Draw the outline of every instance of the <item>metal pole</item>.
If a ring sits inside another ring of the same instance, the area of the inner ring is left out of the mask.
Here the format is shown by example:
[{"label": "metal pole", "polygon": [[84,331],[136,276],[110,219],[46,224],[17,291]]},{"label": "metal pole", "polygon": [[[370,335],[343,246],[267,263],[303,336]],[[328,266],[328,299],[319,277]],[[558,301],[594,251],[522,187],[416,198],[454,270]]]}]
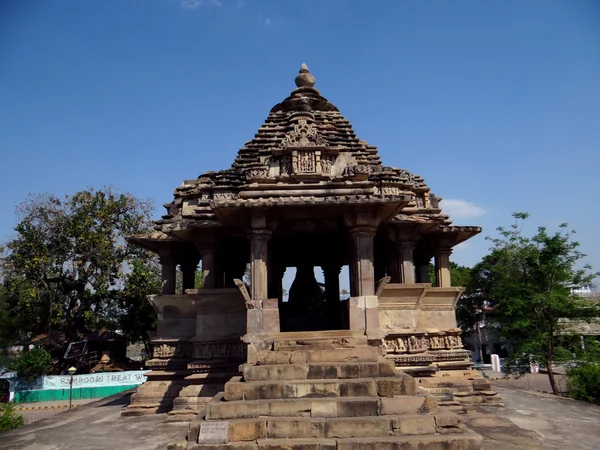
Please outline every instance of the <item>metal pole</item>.
[{"label": "metal pole", "polygon": [[73,380],[73,376],[71,373],[70,378],[70,385],[69,402],[69,410],[72,409],[72,392]]}]

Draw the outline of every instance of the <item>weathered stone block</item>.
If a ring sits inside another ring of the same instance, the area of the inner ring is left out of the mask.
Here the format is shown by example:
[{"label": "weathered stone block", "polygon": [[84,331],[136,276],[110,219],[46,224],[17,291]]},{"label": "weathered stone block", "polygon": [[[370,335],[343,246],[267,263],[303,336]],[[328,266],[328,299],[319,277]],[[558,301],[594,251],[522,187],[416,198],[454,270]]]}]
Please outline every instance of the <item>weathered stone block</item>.
[{"label": "weathered stone block", "polygon": [[280,330],[280,322],[279,311],[276,307],[275,309],[263,309],[262,314],[263,315],[262,320],[262,332],[267,333],[278,333]]},{"label": "weathered stone block", "polygon": [[377,394],[382,397],[392,397],[402,395],[414,395],[416,390],[413,378],[397,377],[395,378],[377,378],[375,381],[377,388]]},{"label": "weathered stone block", "polygon": [[415,414],[420,412],[427,398],[423,396],[402,396],[400,397],[385,397],[381,398],[381,406],[380,415],[392,415]]},{"label": "weathered stone block", "polygon": [[190,444],[187,446],[187,450],[257,450],[258,446],[256,442],[231,442],[227,444]]},{"label": "weathered stone block", "polygon": [[306,365],[288,364],[283,365],[266,365],[254,366],[246,365],[243,370],[244,378],[247,381],[262,381],[285,380],[299,380],[306,379],[310,369]]},{"label": "weathered stone block", "polygon": [[272,383],[268,382],[249,382],[244,384],[246,384],[246,388],[244,394],[244,400],[274,399],[279,399],[283,398],[283,384],[276,382]]},{"label": "weathered stone block", "polygon": [[275,419],[270,418],[268,422],[267,427],[267,438],[285,438],[289,439],[308,438],[317,438],[325,436],[325,420],[323,419],[306,418],[290,419],[291,418]]},{"label": "weathered stone block", "polygon": [[342,398],[337,402],[337,413],[338,417],[356,417],[377,416],[379,411],[380,400],[377,398],[346,399]]},{"label": "weathered stone block", "polygon": [[384,360],[380,360],[378,363],[379,369],[379,376],[382,377],[392,377],[396,376],[396,371],[394,363],[391,361]]},{"label": "weathered stone block", "polygon": [[245,383],[231,381],[225,384],[224,393],[224,399],[227,401],[234,401],[243,399],[247,384]]},{"label": "weathered stone block", "polygon": [[282,399],[280,400],[260,400],[260,414],[265,416],[290,417],[306,417],[310,416],[311,408],[311,399]]},{"label": "weathered stone block", "polygon": [[388,436],[391,432],[391,423],[388,418],[378,417],[363,417],[359,418],[343,418],[331,419],[326,422],[325,429],[325,436],[329,438],[344,438],[363,437]]},{"label": "weathered stone block", "polygon": [[360,373],[360,368],[358,363],[343,363],[338,366],[338,378],[343,379],[349,379],[360,378],[361,374]]},{"label": "weathered stone block", "polygon": [[259,440],[257,441],[259,450],[336,450],[337,445],[335,440],[329,439],[314,439],[298,439],[291,441],[288,439],[273,439]]},{"label": "weathered stone block", "polygon": [[267,437],[267,420],[264,418],[259,419],[255,418],[250,419],[241,419],[229,422],[228,431],[229,442],[252,441],[259,439],[263,439]]},{"label": "weathered stone block", "polygon": [[343,397],[371,396],[376,396],[377,394],[376,382],[372,379],[357,379],[355,380],[339,380],[339,394]]},{"label": "weathered stone block", "polygon": [[435,422],[433,416],[425,415],[419,416],[406,416],[395,419],[392,420],[392,426],[395,434],[402,435],[420,435],[435,434]]},{"label": "weathered stone block", "polygon": [[272,298],[274,299],[269,299],[263,300],[262,304],[262,308],[265,309],[278,309],[278,299],[276,298]]},{"label": "weathered stone block", "polygon": [[282,398],[292,398],[315,397],[321,397],[340,396],[340,384],[336,381],[311,381],[307,381],[284,383],[282,391]]},{"label": "weathered stone block", "polygon": [[338,376],[338,367],[333,364],[308,364],[308,372],[307,379],[336,379]]},{"label": "weathered stone block", "polygon": [[318,418],[324,418],[337,417],[338,413],[338,399],[333,400],[315,400],[311,402],[311,417]]},{"label": "weathered stone block", "polygon": [[452,413],[448,411],[444,411],[439,413],[434,416],[436,427],[458,427],[460,423],[460,419],[457,415]]}]

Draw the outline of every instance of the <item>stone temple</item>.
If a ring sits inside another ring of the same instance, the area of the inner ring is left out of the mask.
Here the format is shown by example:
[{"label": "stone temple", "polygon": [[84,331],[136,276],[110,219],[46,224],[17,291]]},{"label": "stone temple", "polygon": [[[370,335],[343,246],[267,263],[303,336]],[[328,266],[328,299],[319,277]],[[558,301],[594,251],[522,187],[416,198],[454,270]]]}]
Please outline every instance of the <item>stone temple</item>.
[{"label": "stone temple", "polygon": [[[147,382],[134,394],[125,415],[165,412],[191,420],[187,442],[173,444],[173,448],[192,448],[397,449],[474,449],[482,447],[480,437],[461,426],[452,409],[464,404],[500,402],[487,381],[477,377],[456,325],[455,305],[464,288],[451,286],[450,257],[453,247],[481,232],[478,226],[453,226],[440,207],[440,201],[417,174],[383,165],[376,148],[359,138],[341,112],[314,87],[315,79],[304,64],[295,79],[296,89],[273,108],[253,139],[241,147],[230,169],[206,173],[175,188],[174,200],[165,206],[167,211],[150,234],[128,237],[128,241],[158,254],[162,265],[163,293],[149,298],[159,318]],[[340,299],[340,270],[348,265],[350,297]],[[281,280],[287,268],[296,268],[296,277],[285,299]],[[201,260],[202,286],[195,286],[195,274]],[[316,282],[314,268],[322,269],[325,283]],[[177,293],[176,268],[182,271],[182,288]],[[428,278],[430,261],[435,261],[435,280]],[[248,267],[250,280],[242,281]]]}]

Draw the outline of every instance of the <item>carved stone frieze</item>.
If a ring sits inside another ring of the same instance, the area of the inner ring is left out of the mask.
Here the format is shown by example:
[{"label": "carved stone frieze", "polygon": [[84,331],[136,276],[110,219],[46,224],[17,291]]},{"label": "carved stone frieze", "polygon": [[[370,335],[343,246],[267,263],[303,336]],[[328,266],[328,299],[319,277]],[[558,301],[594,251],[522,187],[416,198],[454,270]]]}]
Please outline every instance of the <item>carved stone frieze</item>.
[{"label": "carved stone frieze", "polygon": [[269,174],[269,172],[268,168],[264,167],[254,167],[256,168],[251,168],[245,171],[245,175],[247,180],[251,181],[252,180],[264,179],[268,178]]},{"label": "carved stone frieze", "polygon": [[471,353],[466,350],[456,350],[452,351],[434,351],[417,354],[390,354],[386,355],[386,358],[394,362],[395,366],[399,367],[408,366],[425,366],[434,363],[455,362],[463,362],[468,365],[471,361]]},{"label": "carved stone frieze", "polygon": [[158,342],[153,344],[153,358],[165,359],[172,358],[187,358],[191,357],[192,350],[192,346],[189,342],[185,341],[177,342],[162,343]]},{"label": "carved stone frieze", "polygon": [[237,199],[238,197],[237,193],[236,193],[232,191],[217,191],[213,193],[213,199],[216,200],[224,200]]},{"label": "carved stone frieze", "polygon": [[223,358],[244,359],[246,356],[246,343],[235,341],[237,342],[194,342],[194,348],[193,357],[199,359],[219,359]]},{"label": "carved stone frieze", "polygon": [[301,118],[294,126],[293,130],[286,134],[280,146],[281,148],[296,147],[317,147],[326,145],[325,139],[319,134],[314,125],[306,120]]},{"label": "carved stone frieze", "polygon": [[423,334],[425,335],[393,336],[388,336],[383,341],[383,347],[386,353],[395,353],[399,354],[406,353],[421,353],[429,350],[433,351],[462,349],[462,342],[459,334],[431,335]]}]

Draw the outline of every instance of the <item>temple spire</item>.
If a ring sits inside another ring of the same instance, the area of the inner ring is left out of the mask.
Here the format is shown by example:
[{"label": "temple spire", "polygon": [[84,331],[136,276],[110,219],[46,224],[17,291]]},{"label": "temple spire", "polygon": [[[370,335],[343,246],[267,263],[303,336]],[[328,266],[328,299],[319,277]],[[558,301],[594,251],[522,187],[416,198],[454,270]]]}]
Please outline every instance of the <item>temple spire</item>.
[{"label": "temple spire", "polygon": [[309,71],[308,67],[303,63],[298,74],[295,79],[295,83],[298,88],[303,87],[313,87],[315,83],[315,78]]}]

